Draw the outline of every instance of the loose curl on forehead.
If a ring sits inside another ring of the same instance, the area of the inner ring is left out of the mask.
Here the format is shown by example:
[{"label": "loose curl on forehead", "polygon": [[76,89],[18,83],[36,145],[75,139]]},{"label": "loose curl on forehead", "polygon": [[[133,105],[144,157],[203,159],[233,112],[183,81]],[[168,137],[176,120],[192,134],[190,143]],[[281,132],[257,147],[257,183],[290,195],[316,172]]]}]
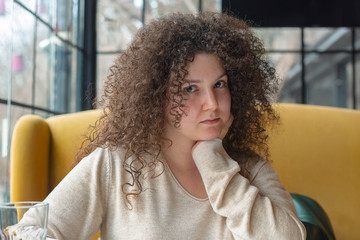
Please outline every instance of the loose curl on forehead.
[{"label": "loose curl on forehead", "polygon": [[[267,135],[264,128],[271,122],[278,119],[272,107],[270,98],[278,91],[278,81],[274,70],[264,59],[264,49],[261,42],[243,21],[221,13],[204,13],[199,15],[187,14],[174,14],[157,19],[140,29],[127,49],[121,53],[110,68],[110,72],[104,85],[104,93],[99,103],[104,107],[104,113],[92,129],[92,133],[83,146],[78,155],[78,160],[87,155],[97,147],[107,147],[113,150],[119,146],[125,149],[126,153],[123,164],[125,171],[130,174],[131,180],[123,186],[123,191],[127,198],[133,195],[136,196],[142,192],[140,180],[148,166],[153,170],[159,161],[158,157],[161,152],[167,107],[170,106],[170,114],[174,116],[174,126],[179,127],[183,114],[184,101],[182,89],[187,73],[186,67],[198,53],[216,54],[227,74],[231,97],[231,112],[235,118],[223,143],[227,151],[241,165],[241,173],[246,176],[249,162],[254,161],[255,152],[261,152],[267,156]],[[168,90],[172,91],[169,100]]]}]

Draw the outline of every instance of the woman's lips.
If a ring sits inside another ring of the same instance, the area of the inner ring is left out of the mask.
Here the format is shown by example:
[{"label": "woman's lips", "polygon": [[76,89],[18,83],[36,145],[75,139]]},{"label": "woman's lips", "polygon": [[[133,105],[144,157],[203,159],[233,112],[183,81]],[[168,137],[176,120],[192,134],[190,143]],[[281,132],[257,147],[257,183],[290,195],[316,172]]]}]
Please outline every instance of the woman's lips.
[{"label": "woman's lips", "polygon": [[202,121],[201,122],[201,123],[209,125],[213,125],[218,123],[220,120],[220,118],[216,118],[214,119],[210,119]]}]

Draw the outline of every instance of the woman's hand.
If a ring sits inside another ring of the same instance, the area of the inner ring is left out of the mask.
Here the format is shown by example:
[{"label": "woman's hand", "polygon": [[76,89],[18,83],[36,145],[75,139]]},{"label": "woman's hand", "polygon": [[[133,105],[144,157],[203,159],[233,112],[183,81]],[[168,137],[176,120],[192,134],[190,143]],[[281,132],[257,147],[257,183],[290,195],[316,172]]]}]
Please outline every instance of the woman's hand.
[{"label": "woman's hand", "polygon": [[[232,114],[231,114],[229,118],[226,123],[225,123],[221,132],[218,138],[220,138],[222,141],[223,139],[226,135],[232,123],[234,118]],[[193,152],[197,145],[199,145],[202,141],[203,140],[198,140],[200,141],[197,141],[194,145],[192,149]]]}]

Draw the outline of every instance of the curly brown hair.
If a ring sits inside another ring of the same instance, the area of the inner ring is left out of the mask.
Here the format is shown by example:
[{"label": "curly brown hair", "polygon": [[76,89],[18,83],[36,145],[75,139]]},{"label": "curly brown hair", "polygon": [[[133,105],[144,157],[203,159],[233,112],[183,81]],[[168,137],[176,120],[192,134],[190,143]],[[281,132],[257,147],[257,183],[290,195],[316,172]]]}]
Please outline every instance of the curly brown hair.
[{"label": "curly brown hair", "polygon": [[[173,123],[175,127],[179,127],[183,112],[184,101],[182,87],[187,72],[186,68],[189,62],[194,59],[195,54],[202,53],[214,54],[219,58],[228,77],[231,100],[231,112],[234,117],[232,125],[223,141],[223,145],[230,156],[237,160],[241,167],[241,174],[247,176],[249,162],[260,152],[268,156],[266,126],[278,118],[271,104],[271,96],[278,91],[278,81],[274,69],[268,63],[264,57],[264,48],[261,41],[255,35],[245,22],[234,17],[220,13],[184,14],[177,13],[157,19],[140,29],[127,49],[121,53],[110,68],[110,73],[104,86],[104,93],[99,103],[104,107],[104,113],[93,127],[89,136],[78,155],[78,161],[98,147],[107,147],[113,150],[120,146],[126,150],[123,162],[124,170],[130,174],[130,181],[122,187],[127,200],[130,196],[136,196],[142,192],[140,177],[144,174],[143,170],[147,167],[154,168],[159,161],[158,157],[161,152],[167,104],[171,101],[170,114],[176,117]],[[173,96],[170,100],[166,92],[171,89]],[[130,186],[131,190],[126,190]]]}]

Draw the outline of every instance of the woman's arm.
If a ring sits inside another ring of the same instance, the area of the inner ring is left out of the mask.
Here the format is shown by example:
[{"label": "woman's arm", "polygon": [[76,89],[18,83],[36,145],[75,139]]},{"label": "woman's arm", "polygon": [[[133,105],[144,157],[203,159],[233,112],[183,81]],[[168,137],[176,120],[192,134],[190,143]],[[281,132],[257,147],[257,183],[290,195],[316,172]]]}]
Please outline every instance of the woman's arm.
[{"label": "woman's arm", "polygon": [[275,239],[279,240],[284,239],[305,239],[306,235],[304,227],[297,217],[295,210],[290,194],[286,191],[269,163],[263,160],[259,161],[250,172],[250,181],[239,173],[240,169],[239,164],[229,157],[222,145],[221,139],[213,139],[215,140],[206,141],[199,143],[193,151],[193,157],[202,177],[213,210],[218,214],[225,217],[228,227],[236,239]]},{"label": "woman's arm", "polygon": [[82,160],[60,183],[49,195],[44,201],[49,203],[48,237],[59,239],[90,239],[98,230],[102,221],[105,210],[107,200],[106,198],[107,194],[110,164],[107,150],[98,149]]}]

